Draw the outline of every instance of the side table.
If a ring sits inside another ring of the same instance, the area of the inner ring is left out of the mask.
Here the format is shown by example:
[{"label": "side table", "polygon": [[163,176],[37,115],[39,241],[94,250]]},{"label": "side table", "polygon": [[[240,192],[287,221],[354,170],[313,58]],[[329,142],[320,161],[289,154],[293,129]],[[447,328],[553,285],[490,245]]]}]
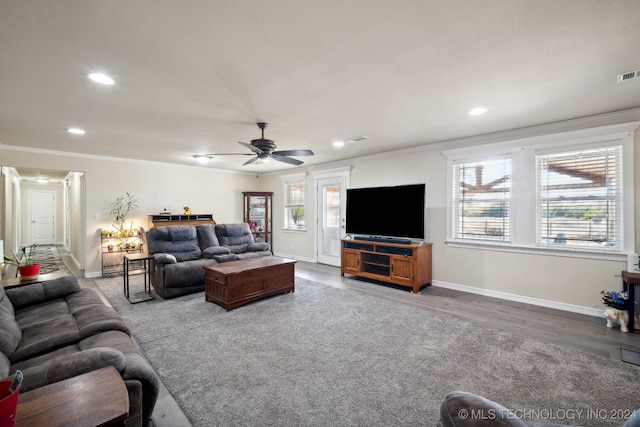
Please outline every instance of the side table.
[{"label": "side table", "polygon": [[129,405],[129,397],[123,380],[118,371],[112,365],[98,370],[93,371],[20,394],[17,407],[16,422],[16,427],[41,426],[104,426],[123,425],[128,415]]},{"label": "side table", "polygon": [[640,274],[626,271],[622,271],[623,289],[624,291],[628,292],[629,296],[630,306],[629,314],[628,327],[629,332],[634,333],[635,306],[635,287],[640,285]]},{"label": "side table", "polygon": [[[150,260],[154,257],[146,253],[126,253],[123,257],[123,264],[124,272],[123,276],[124,286],[124,294],[128,301],[132,304],[143,302],[155,299],[151,294],[151,287],[149,273],[150,275]],[[133,300],[130,297],[130,290],[129,288],[130,276],[137,274],[144,274],[144,292],[140,292],[135,296],[139,299]],[[142,269],[136,269],[132,271],[130,267],[131,262],[138,262],[142,263]],[[137,297],[141,294],[145,294],[141,297]]]}]

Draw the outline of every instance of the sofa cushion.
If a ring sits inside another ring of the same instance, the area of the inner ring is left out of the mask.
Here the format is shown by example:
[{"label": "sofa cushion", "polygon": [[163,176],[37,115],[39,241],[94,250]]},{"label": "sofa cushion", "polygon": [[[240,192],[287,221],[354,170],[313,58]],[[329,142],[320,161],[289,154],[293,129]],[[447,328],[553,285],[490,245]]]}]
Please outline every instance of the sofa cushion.
[{"label": "sofa cushion", "polygon": [[222,263],[232,261],[234,261],[238,259],[237,255],[233,253],[228,253],[230,254],[219,254],[214,256],[214,258],[218,263]]},{"label": "sofa cushion", "polygon": [[215,257],[217,255],[223,255],[228,254],[230,253],[230,249],[226,247],[220,246],[215,246],[211,247],[207,247],[207,248],[203,250],[203,256],[210,259]]},{"label": "sofa cushion", "polygon": [[162,253],[172,254],[178,262],[192,260],[201,258],[202,254],[201,250],[199,246],[195,227],[191,226],[166,226],[164,227],[155,227],[150,229],[146,235],[149,254]]},{"label": "sofa cushion", "polygon": [[215,231],[218,237],[220,244],[229,248],[232,253],[242,253],[246,252],[249,244],[254,243],[254,239],[248,224],[244,223],[240,223],[236,224],[215,224]]},{"label": "sofa cushion", "polygon": [[265,242],[255,242],[257,243],[252,243],[248,245],[247,250],[252,252],[263,251],[269,251],[270,249],[270,244]]},{"label": "sofa cushion", "polygon": [[79,332],[76,318],[70,314],[62,315],[36,323],[32,323],[22,328],[22,338],[17,348],[9,357],[10,361],[14,363],[79,341]]},{"label": "sofa cushion", "polygon": [[61,278],[11,289],[7,290],[7,294],[11,301],[16,311],[23,307],[37,304],[65,297],[70,294],[80,291],[80,287],[76,278],[70,276],[66,276]]},{"label": "sofa cushion", "polygon": [[262,251],[254,252],[248,251],[248,252],[236,254],[237,259],[239,260],[251,258],[263,257],[267,256],[271,256],[271,252],[267,251]]},{"label": "sofa cushion", "polygon": [[53,353],[49,353],[39,358],[37,363],[31,364],[29,360],[14,366],[23,372],[24,378],[21,388],[24,392],[108,366],[114,366],[119,372],[125,368],[125,357],[119,349],[110,347],[99,347],[81,351],[76,345],[72,345]]},{"label": "sofa cushion", "polygon": [[441,404],[440,409],[440,421],[437,426],[444,427],[488,427],[492,426],[515,427],[526,427],[529,425],[517,417],[514,413],[503,406],[496,403],[485,398],[468,392],[455,391],[446,395]]},{"label": "sofa cushion", "polygon": [[0,284],[0,351],[9,357],[16,349],[22,337],[22,332],[15,318],[14,308],[11,302],[7,296],[4,287]]},{"label": "sofa cushion", "polygon": [[199,245],[202,251],[208,248],[212,247],[216,247],[220,246],[220,244],[214,230],[213,224],[204,224],[196,226],[196,230],[198,238]]}]

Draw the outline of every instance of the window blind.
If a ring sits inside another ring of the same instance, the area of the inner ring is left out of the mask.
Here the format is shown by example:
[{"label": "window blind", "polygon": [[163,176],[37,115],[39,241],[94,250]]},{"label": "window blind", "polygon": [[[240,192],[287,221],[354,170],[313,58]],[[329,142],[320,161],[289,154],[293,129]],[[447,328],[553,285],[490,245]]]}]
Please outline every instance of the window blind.
[{"label": "window blind", "polygon": [[510,240],[510,210],[511,188],[511,157],[497,159],[455,163],[453,169],[453,236],[458,239],[472,239],[506,241]]},{"label": "window blind", "polygon": [[558,245],[578,247],[601,247],[621,250],[622,200],[622,146],[612,146],[595,149],[536,155],[537,187],[537,244],[542,245]]}]

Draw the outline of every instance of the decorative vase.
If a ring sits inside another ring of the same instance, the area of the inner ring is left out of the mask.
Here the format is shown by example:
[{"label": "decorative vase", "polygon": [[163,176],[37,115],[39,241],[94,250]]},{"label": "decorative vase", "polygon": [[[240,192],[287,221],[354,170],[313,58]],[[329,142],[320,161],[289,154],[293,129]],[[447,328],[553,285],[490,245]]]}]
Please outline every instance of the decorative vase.
[{"label": "decorative vase", "polygon": [[25,281],[35,279],[37,278],[40,270],[40,264],[31,264],[33,265],[18,266],[18,270],[20,274],[20,281]]}]

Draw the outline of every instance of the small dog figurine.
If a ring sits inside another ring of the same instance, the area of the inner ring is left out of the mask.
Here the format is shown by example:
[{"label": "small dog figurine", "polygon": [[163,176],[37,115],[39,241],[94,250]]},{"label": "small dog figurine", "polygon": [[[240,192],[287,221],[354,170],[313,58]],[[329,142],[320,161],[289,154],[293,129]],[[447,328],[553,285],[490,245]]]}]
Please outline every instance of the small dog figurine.
[{"label": "small dog figurine", "polygon": [[[628,332],[627,323],[628,325],[629,316],[628,311],[624,310],[620,310],[613,308],[605,309],[604,315],[607,320],[606,326],[611,329],[617,323],[620,327],[621,332]],[[634,329],[640,330],[640,319],[637,313],[634,316]]]}]

